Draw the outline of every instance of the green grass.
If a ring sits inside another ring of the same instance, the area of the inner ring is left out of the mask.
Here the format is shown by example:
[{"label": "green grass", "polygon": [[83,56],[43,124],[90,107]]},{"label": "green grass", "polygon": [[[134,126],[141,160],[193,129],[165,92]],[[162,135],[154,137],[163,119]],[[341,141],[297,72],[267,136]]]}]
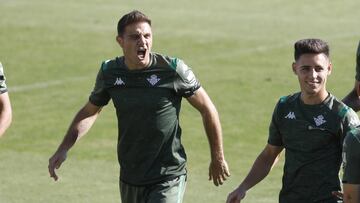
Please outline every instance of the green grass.
[{"label": "green grass", "polygon": [[[14,114],[13,124],[0,141],[0,203],[60,203],[119,202],[118,181],[119,169],[116,156],[117,127],[112,103],[106,107],[89,133],[70,152],[67,160],[59,171],[60,181],[55,184],[49,177],[47,170],[48,159],[57,147],[74,115],[86,101],[91,90],[101,61],[122,54],[115,41],[116,25],[119,17],[130,10],[137,9],[143,11],[153,19],[154,51],[182,58],[194,71],[218,108],[223,128],[225,153],[232,175],[222,187],[215,187],[207,180],[209,157],[208,145],[199,114],[184,101],[180,121],[183,128],[183,143],[187,151],[189,176],[185,196],[185,203],[202,202],[216,203],[225,201],[227,194],[233,190],[245,176],[257,155],[266,143],[268,126],[273,108],[279,97],[299,90],[297,80],[291,70],[293,43],[300,38],[317,37],[328,41],[331,47],[334,70],[328,81],[328,90],[341,98],[352,88],[354,80],[355,49],[359,39],[360,28],[358,22],[358,0],[340,1],[312,1],[308,0],[296,2],[282,0],[264,1],[247,1],[231,0],[225,1],[203,0],[163,1],[159,0],[145,1],[56,0],[52,1],[36,0],[0,0],[0,59],[5,68]],[[283,159],[266,179],[248,192],[245,203],[277,203],[281,180]]]}]

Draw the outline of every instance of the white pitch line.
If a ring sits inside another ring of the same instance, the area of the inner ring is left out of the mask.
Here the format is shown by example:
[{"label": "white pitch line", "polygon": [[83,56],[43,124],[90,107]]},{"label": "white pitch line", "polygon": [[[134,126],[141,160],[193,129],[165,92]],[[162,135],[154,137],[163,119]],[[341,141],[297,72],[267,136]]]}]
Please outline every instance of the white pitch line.
[{"label": "white pitch line", "polygon": [[21,92],[33,90],[38,89],[42,89],[50,87],[55,86],[61,85],[69,82],[73,82],[81,80],[87,79],[90,77],[72,77],[74,78],[70,78],[62,80],[55,80],[44,82],[35,83],[31,84],[14,86],[8,88],[9,92]]}]

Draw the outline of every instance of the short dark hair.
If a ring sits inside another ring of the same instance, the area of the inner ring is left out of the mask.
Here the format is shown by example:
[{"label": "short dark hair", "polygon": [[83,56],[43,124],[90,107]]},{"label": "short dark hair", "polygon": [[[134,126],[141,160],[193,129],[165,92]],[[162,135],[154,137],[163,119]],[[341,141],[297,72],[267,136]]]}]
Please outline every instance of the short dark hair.
[{"label": "short dark hair", "polygon": [[298,60],[302,54],[319,54],[323,53],[324,54],[329,58],[329,48],[328,43],[320,39],[303,39],[298,41],[294,44],[294,50],[295,48],[294,55],[295,60]]},{"label": "short dark hair", "polygon": [[151,21],[146,15],[141,12],[137,10],[133,10],[122,17],[118,22],[117,28],[118,36],[122,36],[124,34],[126,26],[127,26],[134,23],[141,22],[147,22],[151,27]]}]

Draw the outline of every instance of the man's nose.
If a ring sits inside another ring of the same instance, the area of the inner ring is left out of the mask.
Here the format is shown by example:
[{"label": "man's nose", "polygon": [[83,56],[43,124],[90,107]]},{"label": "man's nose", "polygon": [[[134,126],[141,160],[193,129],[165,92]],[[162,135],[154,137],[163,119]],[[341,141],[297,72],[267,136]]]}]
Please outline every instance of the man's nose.
[{"label": "man's nose", "polygon": [[316,70],[315,69],[311,69],[310,74],[311,77],[313,78],[317,78],[318,74]]},{"label": "man's nose", "polygon": [[140,45],[144,45],[146,42],[146,40],[144,36],[142,34],[139,38],[138,42]]}]

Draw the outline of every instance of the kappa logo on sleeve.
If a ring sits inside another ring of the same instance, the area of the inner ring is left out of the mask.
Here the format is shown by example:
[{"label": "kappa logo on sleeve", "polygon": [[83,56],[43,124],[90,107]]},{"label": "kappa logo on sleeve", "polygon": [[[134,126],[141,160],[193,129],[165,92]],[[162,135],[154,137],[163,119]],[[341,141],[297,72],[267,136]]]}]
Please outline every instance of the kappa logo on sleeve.
[{"label": "kappa logo on sleeve", "polygon": [[295,113],[291,111],[285,116],[285,118],[290,119],[296,119]]},{"label": "kappa logo on sleeve", "polygon": [[119,77],[115,79],[117,80],[114,82],[114,85],[125,85],[125,84],[121,78]]}]

